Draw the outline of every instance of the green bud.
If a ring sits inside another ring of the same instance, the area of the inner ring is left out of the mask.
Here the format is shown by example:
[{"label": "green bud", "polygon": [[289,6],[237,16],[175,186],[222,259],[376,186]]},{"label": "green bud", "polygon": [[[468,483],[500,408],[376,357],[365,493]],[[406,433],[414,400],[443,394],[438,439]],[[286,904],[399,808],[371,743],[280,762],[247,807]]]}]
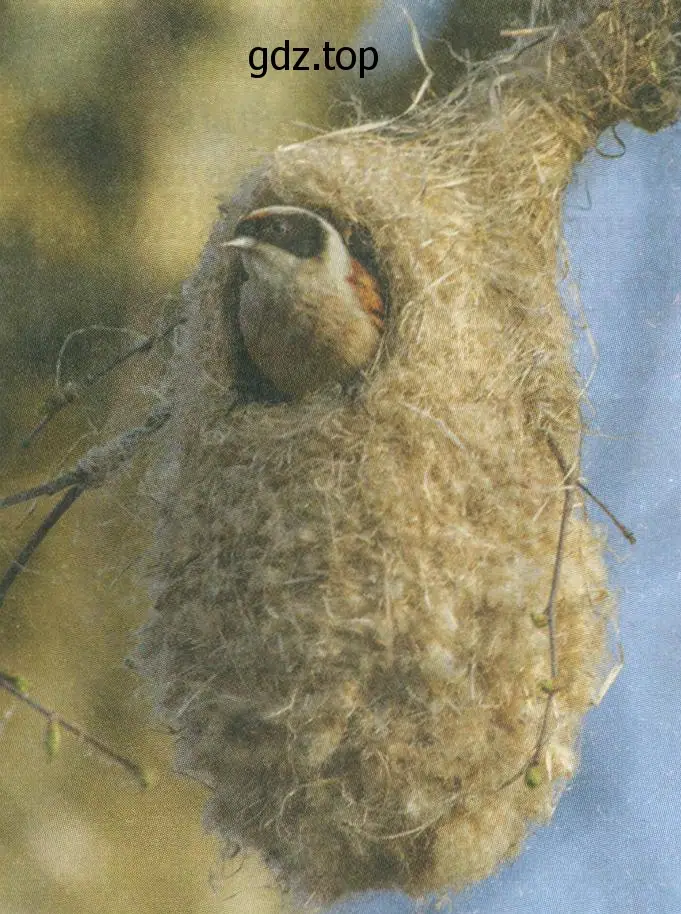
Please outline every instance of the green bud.
[{"label": "green bud", "polygon": [[144,768],[140,766],[138,770],[138,776],[140,784],[144,789],[148,789],[154,785],[156,778],[153,770]]},{"label": "green bud", "polygon": [[61,731],[59,723],[56,719],[50,719],[46,726],[44,738],[44,744],[49,762],[57,755],[60,749],[61,741]]},{"label": "green bud", "polygon": [[525,783],[527,787],[534,789],[542,785],[543,781],[543,777],[541,767],[535,764],[531,764],[525,771]]},{"label": "green bud", "polygon": [[0,678],[13,687],[19,692],[23,694],[27,693],[28,689],[28,682],[23,676],[9,674],[3,671],[0,671]]}]

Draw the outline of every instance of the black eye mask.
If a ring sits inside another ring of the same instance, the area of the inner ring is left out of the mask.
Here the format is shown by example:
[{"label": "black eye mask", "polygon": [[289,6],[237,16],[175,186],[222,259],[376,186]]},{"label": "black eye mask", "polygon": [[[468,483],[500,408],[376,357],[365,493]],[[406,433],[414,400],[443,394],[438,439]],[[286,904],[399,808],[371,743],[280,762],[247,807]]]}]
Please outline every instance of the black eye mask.
[{"label": "black eye mask", "polygon": [[308,213],[289,213],[287,214],[269,214],[261,216],[247,217],[239,222],[236,228],[236,236],[247,236],[278,247],[301,258],[306,259],[318,256],[323,252],[325,240],[325,231],[318,219]]}]

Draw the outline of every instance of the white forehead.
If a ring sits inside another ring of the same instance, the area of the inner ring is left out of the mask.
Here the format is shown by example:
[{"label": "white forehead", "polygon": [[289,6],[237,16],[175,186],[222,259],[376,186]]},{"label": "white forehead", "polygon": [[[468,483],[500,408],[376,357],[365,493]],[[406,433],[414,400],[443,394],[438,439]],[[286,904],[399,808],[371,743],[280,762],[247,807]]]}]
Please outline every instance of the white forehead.
[{"label": "white forehead", "polygon": [[288,215],[301,214],[314,217],[321,225],[323,225],[329,234],[338,233],[334,226],[316,212],[305,208],[291,205],[273,205],[265,207],[258,208],[250,212],[243,218],[248,219],[254,217],[269,215],[279,215],[284,216]]},{"label": "white forehead", "polygon": [[270,215],[274,216],[278,215],[282,216],[298,214],[303,214],[314,217],[324,228],[327,238],[327,261],[333,271],[345,274],[348,270],[350,257],[347,247],[340,233],[330,222],[314,211],[306,208],[290,205],[273,205],[256,209],[247,214],[246,218]]}]

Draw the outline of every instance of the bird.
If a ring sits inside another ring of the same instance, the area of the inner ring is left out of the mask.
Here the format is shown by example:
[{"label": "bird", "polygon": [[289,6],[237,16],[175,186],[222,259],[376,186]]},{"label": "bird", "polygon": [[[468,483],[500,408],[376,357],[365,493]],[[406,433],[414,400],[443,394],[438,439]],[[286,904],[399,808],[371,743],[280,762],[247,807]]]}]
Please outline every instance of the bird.
[{"label": "bird", "polygon": [[233,238],[223,245],[238,252],[247,277],[240,288],[237,323],[249,358],[272,386],[286,398],[298,398],[331,382],[347,383],[358,377],[372,362],[378,350],[386,318],[386,308],[378,278],[352,254],[339,230],[318,213],[298,206],[272,205],[253,210],[238,221]]}]

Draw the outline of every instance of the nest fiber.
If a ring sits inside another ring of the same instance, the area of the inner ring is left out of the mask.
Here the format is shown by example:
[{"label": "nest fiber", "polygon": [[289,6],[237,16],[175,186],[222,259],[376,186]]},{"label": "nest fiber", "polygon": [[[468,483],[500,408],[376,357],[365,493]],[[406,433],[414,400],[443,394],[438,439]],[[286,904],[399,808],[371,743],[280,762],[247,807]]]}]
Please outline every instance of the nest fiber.
[{"label": "nest fiber", "polygon": [[[279,150],[225,207],[185,296],[189,322],[169,379],[176,403],[154,479],[159,508],[152,617],[141,633],[135,662],[154,690],[158,710],[178,733],[178,768],[212,785],[207,822],[227,839],[261,851],[286,883],[322,902],[360,888],[401,887],[412,893],[479,880],[517,852],[529,827],[550,817],[559,788],[574,771],[580,724],[608,669],[606,627],[613,611],[602,563],[603,542],[575,496],[562,547],[552,640],[545,613],[553,579],[566,494],[578,470],[581,388],[571,360],[572,332],[555,288],[561,199],[574,165],[603,129],[625,118],[653,131],[675,119],[678,107],[673,33],[678,3],[609,3],[594,19],[480,68],[451,98],[384,124],[368,125]],[[222,245],[246,211],[273,202],[308,207],[369,236],[391,311],[377,360],[353,391],[331,386],[289,403],[238,398],[244,379],[235,314],[239,288],[238,260]]]}]

